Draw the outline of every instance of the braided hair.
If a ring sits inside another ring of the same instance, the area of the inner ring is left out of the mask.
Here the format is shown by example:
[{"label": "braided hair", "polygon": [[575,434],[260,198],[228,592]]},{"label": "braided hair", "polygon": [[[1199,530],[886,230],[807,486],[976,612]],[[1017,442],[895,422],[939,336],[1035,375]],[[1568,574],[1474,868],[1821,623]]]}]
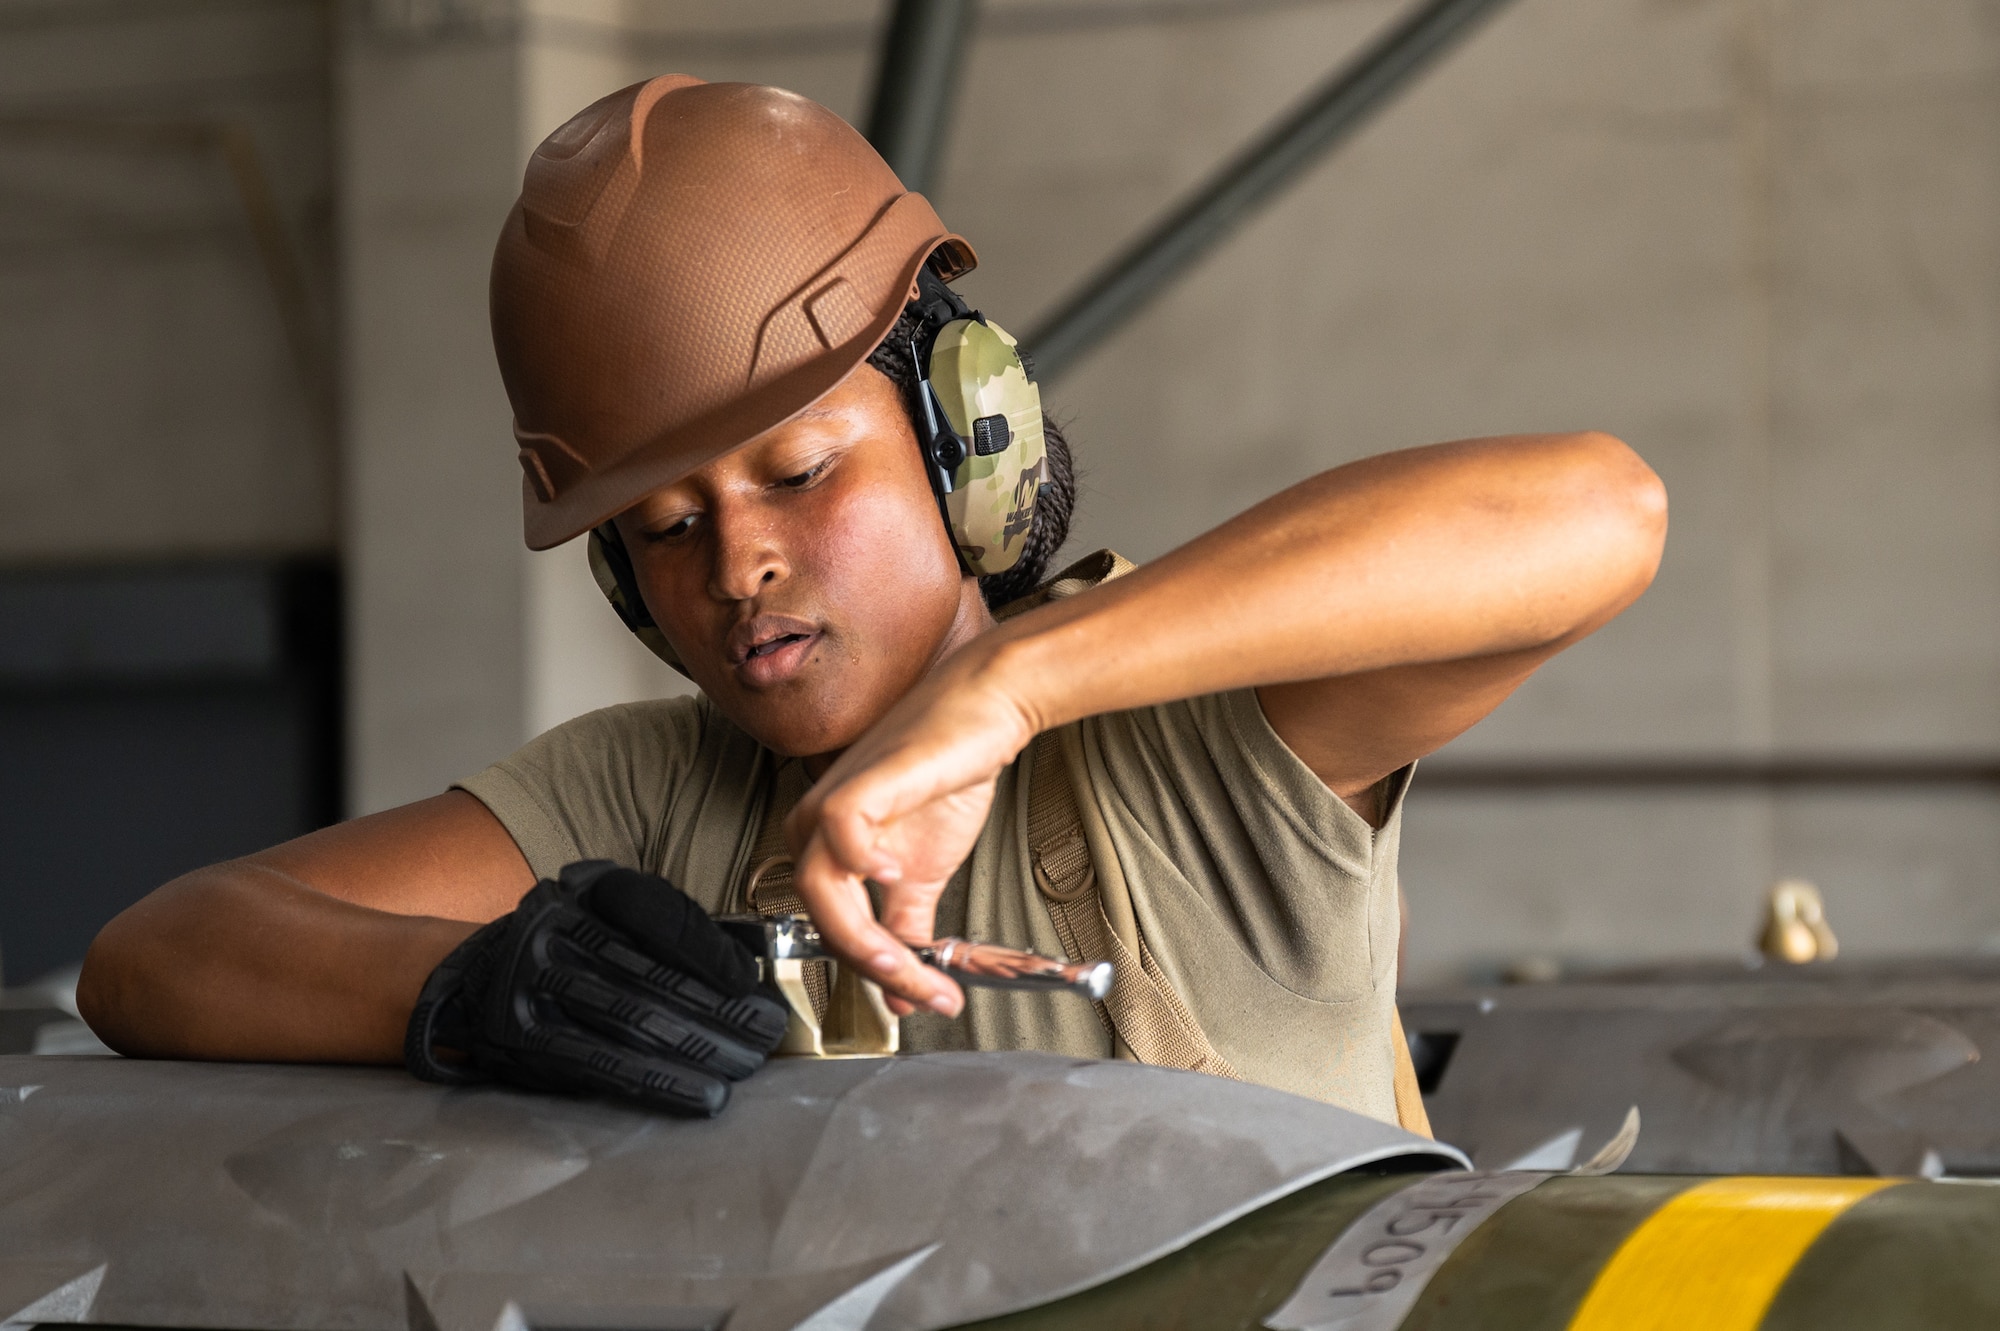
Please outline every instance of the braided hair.
[{"label": "braided hair", "polygon": [[[979,577],[980,593],[989,608],[997,608],[1036,589],[1047,576],[1056,555],[1067,538],[1076,495],[1072,455],[1062,428],[1044,411],[1046,478],[1036,498],[1032,524],[1022,556],[1009,570]],[[917,370],[912,358],[911,343],[920,331],[920,322],[913,310],[907,308],[881,344],[870,354],[866,361],[896,384],[920,439],[924,428]]]}]

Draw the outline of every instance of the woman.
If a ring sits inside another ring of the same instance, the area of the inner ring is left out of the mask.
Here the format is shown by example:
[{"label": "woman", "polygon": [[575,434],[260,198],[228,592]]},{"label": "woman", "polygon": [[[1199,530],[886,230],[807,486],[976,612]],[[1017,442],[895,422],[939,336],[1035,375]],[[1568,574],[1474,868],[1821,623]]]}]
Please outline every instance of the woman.
[{"label": "woman", "polygon": [[[529,893],[574,860],[609,860],[670,879],[707,913],[744,908],[747,880],[784,841],[796,894],[842,961],[881,984],[904,1021],[905,1049],[1025,1047],[1127,1057],[1144,1042],[1086,1004],[978,991],[970,999],[904,944],[956,932],[1057,954],[1075,940],[1039,890],[1033,794],[1067,788],[1106,921],[1221,1069],[1391,1119],[1397,832],[1409,765],[1482,718],[1547,658],[1606,623],[1650,584],[1666,530],[1661,483],[1623,443],[1595,433],[1474,440],[1370,458],[1311,478],[1125,577],[1108,560],[999,624],[992,613],[1038,586],[1066,532],[1071,496],[1066,443],[1043,423],[1026,368],[946,287],[973,255],[842,121],[791,93],[670,76],[604,98],[541,145],[495,256],[493,328],[520,444],[528,543],[541,549],[590,532],[594,566],[630,626],[699,684],[703,698],[614,708],[566,724],[449,792],[175,880],[108,925],[89,955],[78,1002],[113,1047],[146,1055],[397,1062],[436,1074],[434,1039],[495,1075],[538,1084],[646,1091],[567,1075],[546,1034],[468,1034],[506,985],[555,992],[522,968],[534,930],[640,941],[671,1037],[655,1040],[683,1106],[713,1112],[770,1041],[741,962],[658,880],[590,870]],[[642,1038],[565,989],[563,1039]],[[947,406],[955,376],[974,414],[990,389],[1008,406],[969,424]],[[954,337],[996,359],[976,374],[941,349]],[[462,1005],[456,1037],[432,1023],[432,1002]],[[696,1075],[677,1071],[719,1039],[730,1051]]]}]

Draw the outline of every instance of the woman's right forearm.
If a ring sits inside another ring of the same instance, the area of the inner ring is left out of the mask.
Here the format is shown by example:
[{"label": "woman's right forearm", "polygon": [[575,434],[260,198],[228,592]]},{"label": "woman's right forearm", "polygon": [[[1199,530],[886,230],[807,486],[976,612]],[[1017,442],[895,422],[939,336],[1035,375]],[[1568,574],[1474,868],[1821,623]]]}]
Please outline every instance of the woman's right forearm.
[{"label": "woman's right forearm", "polygon": [[408,1016],[428,974],[476,925],[461,921],[384,912],[318,892],[264,863],[236,861],[196,871],[160,888],[106,925],[88,952],[77,994],[80,1012],[100,1038],[121,1053],[137,1056],[272,1061],[399,1063]]}]

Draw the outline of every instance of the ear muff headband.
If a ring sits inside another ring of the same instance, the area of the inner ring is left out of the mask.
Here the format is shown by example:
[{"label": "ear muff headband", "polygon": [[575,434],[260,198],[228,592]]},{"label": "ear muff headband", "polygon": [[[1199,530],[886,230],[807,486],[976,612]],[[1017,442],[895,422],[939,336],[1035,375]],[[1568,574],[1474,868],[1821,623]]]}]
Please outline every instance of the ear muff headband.
[{"label": "ear muff headband", "polygon": [[923,325],[910,350],[918,370],[926,469],[950,535],[967,572],[979,577],[1012,569],[1026,550],[1038,493],[1046,480],[1046,455],[1041,402],[1031,369],[1013,337],[971,309],[926,267],[920,272],[917,308]]}]

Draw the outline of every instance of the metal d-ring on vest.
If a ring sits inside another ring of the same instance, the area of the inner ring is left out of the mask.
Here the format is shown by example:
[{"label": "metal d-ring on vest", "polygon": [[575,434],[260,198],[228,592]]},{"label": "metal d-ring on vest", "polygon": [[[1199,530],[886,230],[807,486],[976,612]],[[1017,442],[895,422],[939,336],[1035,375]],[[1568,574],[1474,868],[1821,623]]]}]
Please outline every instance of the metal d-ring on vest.
[{"label": "metal d-ring on vest", "polygon": [[[745,883],[743,894],[748,909],[761,916],[770,917],[808,914],[804,902],[793,886],[794,859],[788,854],[766,855],[757,862]],[[824,1020],[832,987],[831,961],[817,960],[802,962],[802,979],[816,1019]],[[782,819],[767,815],[767,826],[782,827]]]}]

